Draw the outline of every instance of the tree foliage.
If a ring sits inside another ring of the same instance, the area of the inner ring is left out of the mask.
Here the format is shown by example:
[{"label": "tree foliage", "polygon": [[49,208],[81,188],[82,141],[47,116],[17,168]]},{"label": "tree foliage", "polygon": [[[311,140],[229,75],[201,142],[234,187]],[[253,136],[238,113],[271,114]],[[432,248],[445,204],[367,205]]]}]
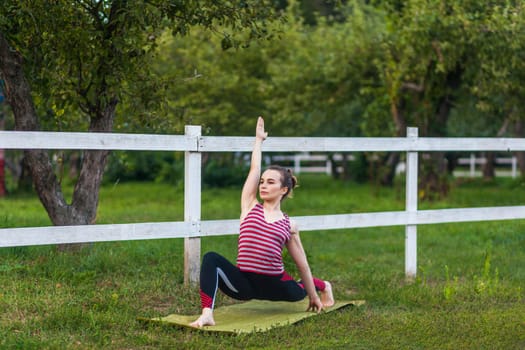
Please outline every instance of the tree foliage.
[{"label": "tree foliage", "polygon": [[[6,100],[12,108],[16,130],[32,130],[51,129],[99,132],[110,132],[114,128],[117,106],[139,99],[144,103],[154,101],[153,94],[136,94],[141,91],[154,91],[162,84],[150,68],[156,52],[158,38],[167,30],[179,39],[196,27],[222,35],[222,48],[238,46],[249,41],[268,37],[267,23],[279,18],[272,1],[238,1],[228,2],[204,1],[84,0],[70,1],[60,0],[48,1],[40,0],[25,2],[5,0],[0,8],[0,76],[5,82]],[[47,152],[40,150],[26,150],[25,156],[33,178],[36,190],[52,221],[55,225],[74,224],[88,224],[95,221],[98,202],[98,192],[108,155],[108,151],[91,151],[84,154],[80,172],[71,203],[67,203]],[[129,115],[119,121],[124,125],[135,118]]]},{"label": "tree foliage", "polygon": [[[509,77],[509,72],[521,68],[523,22],[523,5],[517,2],[493,2],[420,0],[367,2],[354,0],[339,8],[337,18],[319,17],[314,21],[304,21],[299,4],[291,2],[286,14],[288,19],[282,30],[279,40],[259,43],[235,52],[222,52],[217,42],[201,32],[182,45],[167,42],[159,61],[164,73],[170,73],[169,62],[178,61],[177,67],[185,67],[185,73],[177,72],[179,80],[186,75],[191,87],[180,84],[170,93],[175,97],[172,109],[183,121],[206,125],[209,132],[219,134],[250,133],[250,121],[254,114],[263,113],[269,120],[275,135],[386,136],[404,136],[407,125],[419,127],[421,136],[476,135],[496,136],[511,113],[518,120],[519,83],[523,80],[519,73]],[[429,178],[440,179],[427,193],[446,188],[446,170],[442,154],[435,153],[433,162],[427,166]],[[389,164],[384,181],[390,182],[397,159],[385,154],[385,161]],[[470,129],[461,131],[462,126]]]},{"label": "tree foliage", "polygon": [[[181,2],[163,1],[45,1],[20,2],[8,0],[3,2],[3,10],[0,14],[0,32],[13,50],[23,57],[25,73],[30,82],[39,114],[54,119],[49,129],[61,124],[67,129],[79,130],[79,119],[71,118],[71,114],[86,119],[97,116],[105,107],[118,101],[127,101],[145,97],[137,91],[156,90],[158,81],[151,71],[151,59],[155,57],[158,39],[166,29],[177,38],[188,34],[195,26],[221,35],[223,47],[237,46],[252,39],[269,36],[263,19],[270,20],[278,16],[267,3],[256,4],[244,1],[228,5],[213,1],[185,1]],[[248,33],[240,38],[235,30],[246,29]],[[144,103],[152,99],[146,96]],[[65,113],[66,109],[77,113]]]}]

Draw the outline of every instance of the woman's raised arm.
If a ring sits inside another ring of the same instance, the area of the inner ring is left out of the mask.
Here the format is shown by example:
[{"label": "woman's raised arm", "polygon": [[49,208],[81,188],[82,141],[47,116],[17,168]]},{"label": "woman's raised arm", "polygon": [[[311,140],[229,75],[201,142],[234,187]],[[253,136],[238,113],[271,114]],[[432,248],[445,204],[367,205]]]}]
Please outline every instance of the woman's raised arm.
[{"label": "woman's raised arm", "polygon": [[242,190],[241,199],[241,221],[257,202],[257,192],[260,179],[262,154],[261,147],[262,149],[262,143],[268,135],[264,128],[264,121],[262,117],[258,117],[255,136],[255,141],[251,157],[250,169]]}]

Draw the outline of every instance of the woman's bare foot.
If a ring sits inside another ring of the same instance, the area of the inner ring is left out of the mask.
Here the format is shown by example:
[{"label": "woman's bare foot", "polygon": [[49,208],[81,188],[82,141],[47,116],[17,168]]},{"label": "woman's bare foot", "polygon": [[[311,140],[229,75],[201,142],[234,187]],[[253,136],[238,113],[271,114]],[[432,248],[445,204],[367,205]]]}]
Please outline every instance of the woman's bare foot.
[{"label": "woman's bare foot", "polygon": [[211,308],[204,308],[201,315],[198,319],[191,323],[190,322],[190,326],[197,328],[200,328],[204,326],[214,326],[215,322],[213,316],[213,312]]},{"label": "woman's bare foot", "polygon": [[321,301],[324,307],[329,307],[333,306],[335,302],[334,300],[332,288],[331,283],[327,281],[324,282],[326,286],[324,290],[320,292],[320,295]]}]

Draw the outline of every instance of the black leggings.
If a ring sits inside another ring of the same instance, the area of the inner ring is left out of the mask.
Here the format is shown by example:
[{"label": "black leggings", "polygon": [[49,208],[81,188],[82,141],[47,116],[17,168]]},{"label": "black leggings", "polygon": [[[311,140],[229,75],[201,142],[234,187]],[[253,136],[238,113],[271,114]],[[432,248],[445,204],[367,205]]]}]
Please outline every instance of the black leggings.
[{"label": "black leggings", "polygon": [[[256,299],[276,301],[298,301],[306,298],[306,292],[303,285],[293,280],[286,272],[282,274],[274,276],[242,271],[222,256],[214,252],[209,252],[204,255],[201,268],[200,277],[200,288],[201,304],[202,308],[208,307],[213,309],[217,290],[217,287],[224,293],[232,298],[239,300],[245,300]],[[314,278],[314,284],[318,290],[324,290],[324,282]]]}]

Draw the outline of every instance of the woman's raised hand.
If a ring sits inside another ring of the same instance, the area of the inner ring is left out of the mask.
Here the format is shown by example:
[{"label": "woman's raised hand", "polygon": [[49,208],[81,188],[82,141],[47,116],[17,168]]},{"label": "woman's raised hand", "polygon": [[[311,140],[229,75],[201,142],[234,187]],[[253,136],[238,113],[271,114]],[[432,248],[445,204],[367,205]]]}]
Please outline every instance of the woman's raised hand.
[{"label": "woman's raised hand", "polygon": [[264,126],[264,122],[263,118],[259,116],[257,121],[256,132],[256,138],[262,141],[263,141],[267,138],[268,134],[269,133],[265,132]]}]

